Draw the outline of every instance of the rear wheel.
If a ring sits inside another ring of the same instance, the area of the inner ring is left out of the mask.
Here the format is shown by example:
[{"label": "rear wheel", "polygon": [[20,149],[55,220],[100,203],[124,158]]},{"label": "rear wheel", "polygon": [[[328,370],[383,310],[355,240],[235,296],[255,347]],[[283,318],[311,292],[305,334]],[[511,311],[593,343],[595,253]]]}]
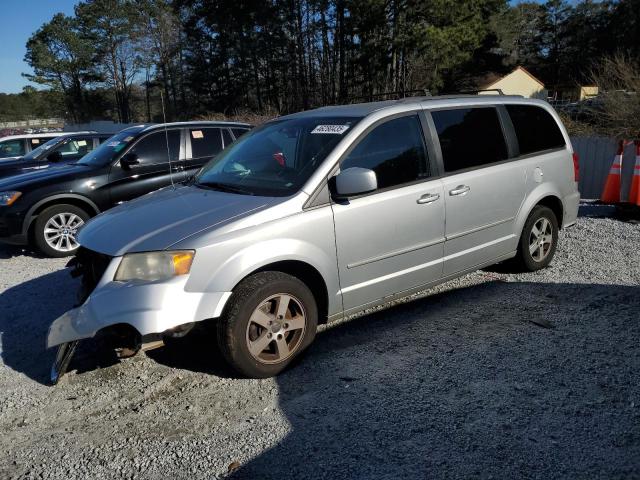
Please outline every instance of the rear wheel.
[{"label": "rear wheel", "polygon": [[246,376],[254,378],[264,378],[277,375],[314,340],[318,316],[316,302],[309,288],[297,278],[280,272],[262,272],[249,277],[239,284],[230,299],[223,315],[218,321],[218,342],[223,356],[237,371]]},{"label": "rear wheel", "polygon": [[79,228],[89,219],[89,215],[82,209],[73,205],[62,204],[46,208],[37,217],[34,228],[34,238],[36,245],[42,253],[50,257],[64,257],[73,255],[79,246],[76,240],[76,235]]},{"label": "rear wheel", "polygon": [[558,235],[558,222],[556,217],[552,210],[545,206],[537,205],[531,212],[525,223],[518,247],[518,251],[516,259],[519,265],[524,269],[528,271],[535,271],[547,267],[553,258],[557,247]]}]

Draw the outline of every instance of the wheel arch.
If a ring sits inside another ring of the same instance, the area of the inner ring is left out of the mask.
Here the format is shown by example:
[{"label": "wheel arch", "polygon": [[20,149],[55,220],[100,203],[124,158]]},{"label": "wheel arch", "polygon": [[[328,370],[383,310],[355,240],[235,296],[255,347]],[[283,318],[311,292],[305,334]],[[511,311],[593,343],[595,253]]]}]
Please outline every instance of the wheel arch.
[{"label": "wheel arch", "polygon": [[564,209],[562,202],[558,196],[552,195],[547,195],[539,200],[534,206],[541,205],[547,207],[552,210],[555,215],[558,222],[558,228],[562,229]]},{"label": "wheel arch", "polygon": [[559,191],[552,183],[543,183],[536,188],[526,197],[520,210],[517,219],[514,232],[519,239],[525,223],[534,207],[538,205],[544,205],[551,209],[557,217],[559,227],[561,228],[563,222],[564,208]]},{"label": "wheel arch", "polygon": [[68,204],[73,205],[84,210],[92,217],[100,213],[100,210],[96,204],[88,198],[77,194],[59,194],[42,199],[31,207],[25,216],[25,223],[23,226],[23,234],[31,234],[37,216],[44,210],[52,206],[63,204]]},{"label": "wheel arch", "polygon": [[298,279],[302,282],[309,288],[315,299],[318,310],[318,323],[326,323],[328,318],[329,302],[328,289],[324,278],[317,268],[306,262],[299,260],[281,260],[266,264],[245,275],[241,280],[234,285],[233,290],[244,280],[250,276],[261,272],[272,271],[278,271],[292,276]]}]

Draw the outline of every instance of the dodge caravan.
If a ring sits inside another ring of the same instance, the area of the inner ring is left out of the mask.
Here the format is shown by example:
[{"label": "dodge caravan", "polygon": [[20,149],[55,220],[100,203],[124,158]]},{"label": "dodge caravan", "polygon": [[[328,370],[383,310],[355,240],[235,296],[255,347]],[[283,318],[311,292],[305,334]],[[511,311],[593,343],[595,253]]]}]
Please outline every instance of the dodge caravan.
[{"label": "dodge caravan", "polygon": [[166,188],[98,215],[79,231],[75,273],[83,276],[80,305],[57,319],[49,328],[48,347],[60,346],[52,370],[53,383],[65,372],[78,341],[114,329],[133,352],[153,336],[177,337],[186,334],[196,322],[215,318],[219,346],[226,360],[243,376],[268,377],[279,373],[314,340],[317,325],[399,298],[506,259],[531,272],[548,266],[555,254],[559,229],[575,224],[578,209],[577,164],[567,133],[554,110],[546,102],[511,96],[455,96],[418,98],[316,109],[275,119],[246,134],[200,170],[188,184]]}]

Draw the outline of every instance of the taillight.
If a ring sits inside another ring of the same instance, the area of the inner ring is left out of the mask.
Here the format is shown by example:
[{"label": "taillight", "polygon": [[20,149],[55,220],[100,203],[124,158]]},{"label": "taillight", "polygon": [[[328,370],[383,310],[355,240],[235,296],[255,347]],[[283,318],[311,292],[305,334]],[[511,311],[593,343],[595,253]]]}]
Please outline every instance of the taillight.
[{"label": "taillight", "polygon": [[579,156],[578,154],[574,152],[572,158],[573,158],[574,172],[574,179],[577,183],[579,180]]}]

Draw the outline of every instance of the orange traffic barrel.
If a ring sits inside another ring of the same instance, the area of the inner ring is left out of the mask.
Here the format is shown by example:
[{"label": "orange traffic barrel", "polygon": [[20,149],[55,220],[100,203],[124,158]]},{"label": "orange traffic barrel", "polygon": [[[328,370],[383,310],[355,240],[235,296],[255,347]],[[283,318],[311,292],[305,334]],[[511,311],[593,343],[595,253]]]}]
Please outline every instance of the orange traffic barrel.
[{"label": "orange traffic barrel", "polygon": [[619,142],[618,148],[608,175],[606,181],[600,200],[604,203],[608,203],[611,204],[620,202],[621,179],[622,161],[624,150],[624,143],[621,139]]}]

